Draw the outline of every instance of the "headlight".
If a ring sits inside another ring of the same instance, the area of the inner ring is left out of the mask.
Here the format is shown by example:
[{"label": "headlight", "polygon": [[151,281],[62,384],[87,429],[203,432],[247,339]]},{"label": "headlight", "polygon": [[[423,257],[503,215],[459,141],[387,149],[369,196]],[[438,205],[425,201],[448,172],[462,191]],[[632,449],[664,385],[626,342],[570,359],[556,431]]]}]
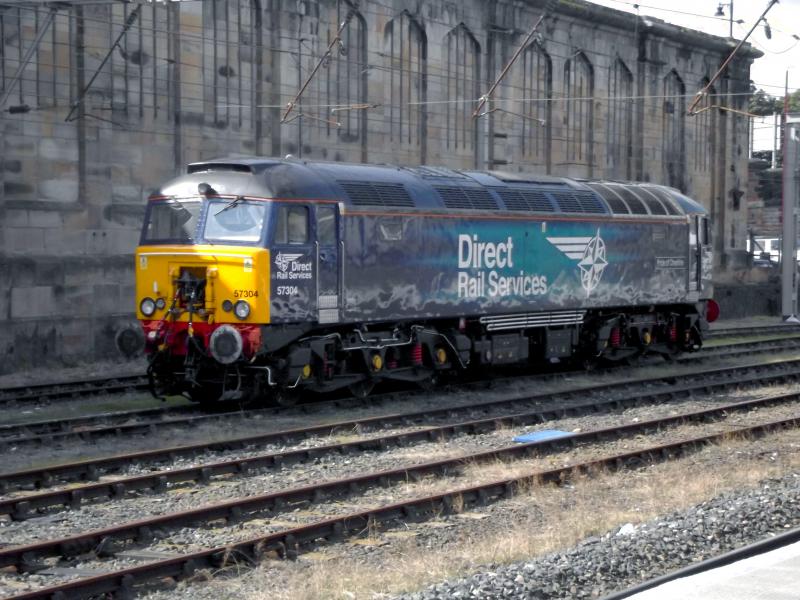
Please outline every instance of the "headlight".
[{"label": "headlight", "polygon": [[141,301],[140,306],[140,310],[144,315],[148,317],[153,315],[156,309],[156,304],[154,300],[148,297],[146,297]]},{"label": "headlight", "polygon": [[234,308],[234,315],[241,320],[245,320],[249,316],[250,312],[250,304],[243,300],[240,300],[235,303]]}]

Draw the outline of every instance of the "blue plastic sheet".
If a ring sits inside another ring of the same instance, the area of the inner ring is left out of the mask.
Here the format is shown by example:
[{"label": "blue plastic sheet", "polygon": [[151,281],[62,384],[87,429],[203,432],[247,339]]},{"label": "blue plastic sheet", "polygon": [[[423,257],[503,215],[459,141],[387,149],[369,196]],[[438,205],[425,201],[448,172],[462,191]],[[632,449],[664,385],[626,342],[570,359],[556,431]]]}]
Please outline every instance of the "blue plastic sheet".
[{"label": "blue plastic sheet", "polygon": [[567,436],[571,435],[571,433],[559,430],[543,430],[520,435],[513,438],[513,442],[523,443],[538,442]]}]

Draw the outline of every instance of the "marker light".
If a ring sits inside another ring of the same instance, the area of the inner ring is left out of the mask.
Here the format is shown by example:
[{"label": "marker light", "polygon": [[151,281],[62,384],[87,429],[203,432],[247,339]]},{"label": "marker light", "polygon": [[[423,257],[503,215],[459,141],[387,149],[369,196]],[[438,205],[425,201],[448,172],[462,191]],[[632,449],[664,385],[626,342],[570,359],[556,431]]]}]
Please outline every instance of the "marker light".
[{"label": "marker light", "polygon": [[250,306],[245,300],[240,300],[235,303],[234,308],[234,313],[237,318],[241,320],[246,320],[250,313]]},{"label": "marker light", "polygon": [[222,306],[223,311],[228,312],[232,311],[233,309],[233,303],[229,300],[227,299],[223,301]]},{"label": "marker light", "polygon": [[156,304],[154,300],[146,296],[140,303],[140,310],[144,315],[148,317],[153,315],[156,309]]},{"label": "marker light", "polygon": [[155,303],[158,310],[163,310],[166,306],[166,300],[163,298],[158,298]]},{"label": "marker light", "polygon": [[708,299],[706,306],[706,319],[709,323],[715,321],[719,318],[720,314],[720,306],[712,299]]}]

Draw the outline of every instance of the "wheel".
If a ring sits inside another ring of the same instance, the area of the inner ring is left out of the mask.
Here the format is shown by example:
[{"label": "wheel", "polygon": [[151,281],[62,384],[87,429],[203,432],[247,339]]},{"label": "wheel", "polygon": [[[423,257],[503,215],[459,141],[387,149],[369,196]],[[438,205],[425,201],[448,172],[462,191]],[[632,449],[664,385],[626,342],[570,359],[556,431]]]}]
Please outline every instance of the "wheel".
[{"label": "wheel", "polygon": [[350,384],[348,388],[355,398],[366,398],[372,391],[375,385],[374,381],[365,379],[356,383]]},{"label": "wheel", "polygon": [[206,384],[207,385],[197,386],[188,392],[189,397],[191,401],[201,404],[201,405],[212,406],[220,399],[221,391],[218,386]]},{"label": "wheel", "polygon": [[272,392],[271,399],[273,405],[275,405],[286,408],[296,405],[299,399],[299,392],[287,389],[277,389]]},{"label": "wheel", "polygon": [[439,385],[440,381],[439,377],[436,373],[432,373],[424,379],[418,381],[417,384],[422,391],[432,391]]}]

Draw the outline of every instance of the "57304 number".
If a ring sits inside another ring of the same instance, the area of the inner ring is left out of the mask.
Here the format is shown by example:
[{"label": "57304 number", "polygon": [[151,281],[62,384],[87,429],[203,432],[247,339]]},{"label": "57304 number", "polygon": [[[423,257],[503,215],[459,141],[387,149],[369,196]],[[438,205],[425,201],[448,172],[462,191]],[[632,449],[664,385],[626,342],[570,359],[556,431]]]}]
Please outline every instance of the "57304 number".
[{"label": "57304 number", "polygon": [[298,295],[299,291],[297,286],[277,286],[277,295]]},{"label": "57304 number", "polygon": [[233,294],[235,298],[257,298],[259,295],[257,290],[234,290]]}]

